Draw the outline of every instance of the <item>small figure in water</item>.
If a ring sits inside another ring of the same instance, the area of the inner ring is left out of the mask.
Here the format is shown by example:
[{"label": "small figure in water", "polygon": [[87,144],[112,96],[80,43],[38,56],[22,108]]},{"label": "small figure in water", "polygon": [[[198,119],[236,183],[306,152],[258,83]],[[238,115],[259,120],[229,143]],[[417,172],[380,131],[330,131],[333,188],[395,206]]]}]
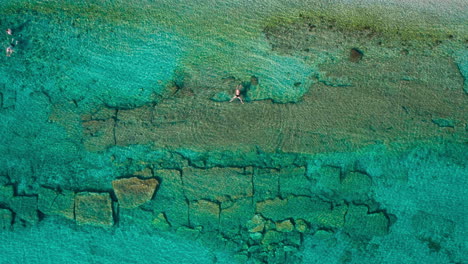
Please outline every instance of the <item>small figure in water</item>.
[{"label": "small figure in water", "polygon": [[[12,37],[10,44],[6,49],[6,56],[9,58],[14,51],[14,47],[18,44],[18,41],[13,38]],[[13,34],[12,29],[8,28],[6,30],[7,35],[13,36]]]},{"label": "small figure in water", "polygon": [[236,86],[235,95],[229,102],[231,102],[235,100],[235,99],[239,99],[242,104],[244,103],[241,97],[240,98],[241,92],[241,90],[240,90],[242,87],[242,85],[240,84]]},{"label": "small figure in water", "polygon": [[14,47],[15,46],[11,45],[7,47],[6,50],[6,56],[8,57],[12,56],[11,55],[14,51],[13,47],[14,49]]}]

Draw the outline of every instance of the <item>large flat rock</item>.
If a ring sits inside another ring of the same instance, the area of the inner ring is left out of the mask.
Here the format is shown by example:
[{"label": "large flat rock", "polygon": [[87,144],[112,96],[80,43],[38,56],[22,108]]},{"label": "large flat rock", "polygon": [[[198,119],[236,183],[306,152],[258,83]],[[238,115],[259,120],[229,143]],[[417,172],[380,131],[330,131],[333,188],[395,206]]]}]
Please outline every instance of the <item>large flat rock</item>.
[{"label": "large flat rock", "polygon": [[195,201],[190,203],[190,222],[191,226],[202,226],[204,231],[210,231],[219,229],[219,222],[220,208],[219,204],[210,201],[204,200]]},{"label": "large flat rock", "polygon": [[332,208],[331,204],[316,198],[305,196],[290,196],[284,199],[278,198],[257,202],[256,207],[256,213],[260,214],[267,218],[271,219],[274,221],[280,221],[291,218],[296,219],[302,219],[320,226],[327,227],[342,227],[344,223],[343,222],[344,216],[347,210],[346,206],[339,206]]},{"label": "large flat rock", "polygon": [[221,209],[220,218],[220,230],[224,233],[229,233],[233,234],[238,233],[241,226],[243,226],[251,219],[255,212],[255,209],[251,199],[246,198],[244,199],[239,199],[234,202],[228,207]]},{"label": "large flat rock", "polygon": [[331,196],[335,192],[340,189],[341,185],[341,168],[329,166],[322,166],[317,169],[313,170],[310,174],[311,179],[316,182],[317,187],[318,191],[324,194]]},{"label": "large flat rock", "polygon": [[112,202],[109,193],[98,193],[82,192],[76,194],[75,199],[75,218],[78,224],[86,224],[105,227],[112,226],[114,222],[113,219]]},{"label": "large flat rock", "polygon": [[10,207],[15,213],[17,218],[18,218],[30,223],[37,223],[39,220],[37,208],[37,197],[33,196],[16,196],[11,199],[10,206]]},{"label": "large flat rock", "polygon": [[150,203],[151,208],[158,213],[163,213],[171,225],[176,227],[181,226],[188,226],[188,212],[189,208],[184,193],[184,189],[180,172],[176,170],[159,170],[156,174],[161,181],[158,191],[154,198]]},{"label": "large flat rock", "polygon": [[205,199],[214,201],[215,200],[222,202],[231,199],[237,199],[247,197],[252,197],[253,193],[252,179],[252,175],[243,173],[243,170],[230,168],[215,168],[204,170],[202,169],[188,168],[183,170],[183,179],[185,194],[189,200],[198,200]]},{"label": "large flat rock", "polygon": [[373,213],[369,214],[367,206],[360,206],[350,205],[348,212],[346,215],[345,220],[344,231],[348,233],[352,237],[356,239],[363,239],[367,240],[370,239],[374,236],[382,236],[388,234],[389,222],[387,218],[384,213]]},{"label": "large flat rock", "polygon": [[280,193],[282,197],[286,197],[290,195],[311,195],[312,183],[305,175],[306,172],[304,167],[295,167],[291,168],[285,168],[280,170],[279,175],[279,187]]},{"label": "large flat rock", "polygon": [[270,169],[256,169],[253,176],[254,194],[254,201],[260,201],[266,199],[273,199],[279,195],[279,177],[278,170]]},{"label": "large flat rock", "polygon": [[69,219],[74,219],[75,193],[72,191],[65,190],[61,192],[46,188],[40,188],[38,198],[38,210],[47,215],[60,215],[65,217]]},{"label": "large flat rock", "polygon": [[342,181],[340,190],[343,197],[345,199],[348,201],[361,201],[369,199],[369,193],[371,189],[372,185],[372,180],[369,175],[359,172],[349,172]]},{"label": "large flat rock", "polygon": [[112,185],[115,193],[117,197],[120,207],[130,209],[138,207],[143,204],[149,201],[153,196],[156,188],[159,183],[155,178],[145,179],[144,180],[134,177],[126,179],[120,179],[112,181]]}]

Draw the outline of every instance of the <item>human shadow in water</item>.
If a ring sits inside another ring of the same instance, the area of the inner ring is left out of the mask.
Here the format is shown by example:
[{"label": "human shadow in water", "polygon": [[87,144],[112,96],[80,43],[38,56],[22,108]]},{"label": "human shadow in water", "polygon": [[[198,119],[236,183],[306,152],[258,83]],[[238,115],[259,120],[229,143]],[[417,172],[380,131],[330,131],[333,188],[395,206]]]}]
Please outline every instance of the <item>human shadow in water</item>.
[{"label": "human shadow in water", "polygon": [[242,96],[244,97],[247,102],[251,101],[251,99],[249,96],[249,91],[256,89],[259,84],[259,82],[258,77],[254,76],[251,76],[250,81],[243,82],[241,83],[242,87],[241,91],[240,91]]}]

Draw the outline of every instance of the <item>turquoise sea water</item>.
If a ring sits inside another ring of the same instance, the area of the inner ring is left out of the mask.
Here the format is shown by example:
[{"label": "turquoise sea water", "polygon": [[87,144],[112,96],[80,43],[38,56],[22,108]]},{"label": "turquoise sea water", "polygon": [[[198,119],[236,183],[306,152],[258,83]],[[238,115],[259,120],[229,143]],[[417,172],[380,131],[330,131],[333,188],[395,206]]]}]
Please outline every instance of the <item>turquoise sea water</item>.
[{"label": "turquoise sea water", "polygon": [[[15,0],[0,5],[0,23],[3,48],[15,43],[13,55],[0,57],[0,263],[462,263],[466,262],[468,148],[467,57],[467,7],[460,0],[434,6],[432,1],[391,4],[334,1],[326,4],[316,1],[172,1],[37,1]],[[160,183],[148,201],[132,209],[124,208],[112,181],[134,177],[144,180],[155,177]],[[80,223],[76,193],[108,195],[111,226],[102,225],[102,208],[89,204],[89,219]],[[54,208],[66,193],[72,194],[71,216],[63,211],[50,211],[45,203]],[[240,83],[245,104],[228,103]],[[261,230],[251,231],[254,214],[262,217]],[[44,190],[53,191],[54,197],[44,196]],[[11,27],[13,36],[4,32]]]}]

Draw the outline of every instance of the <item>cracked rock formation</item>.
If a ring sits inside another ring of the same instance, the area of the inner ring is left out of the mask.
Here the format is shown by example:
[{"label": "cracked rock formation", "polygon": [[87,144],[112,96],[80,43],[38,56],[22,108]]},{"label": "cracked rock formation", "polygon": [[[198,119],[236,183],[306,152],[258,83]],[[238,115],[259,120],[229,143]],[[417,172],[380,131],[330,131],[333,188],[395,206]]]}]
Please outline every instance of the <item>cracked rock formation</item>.
[{"label": "cracked rock formation", "polygon": [[74,219],[75,193],[71,191],[66,190],[59,192],[46,188],[40,188],[38,198],[38,210],[47,215],[61,215],[69,219]]}]

